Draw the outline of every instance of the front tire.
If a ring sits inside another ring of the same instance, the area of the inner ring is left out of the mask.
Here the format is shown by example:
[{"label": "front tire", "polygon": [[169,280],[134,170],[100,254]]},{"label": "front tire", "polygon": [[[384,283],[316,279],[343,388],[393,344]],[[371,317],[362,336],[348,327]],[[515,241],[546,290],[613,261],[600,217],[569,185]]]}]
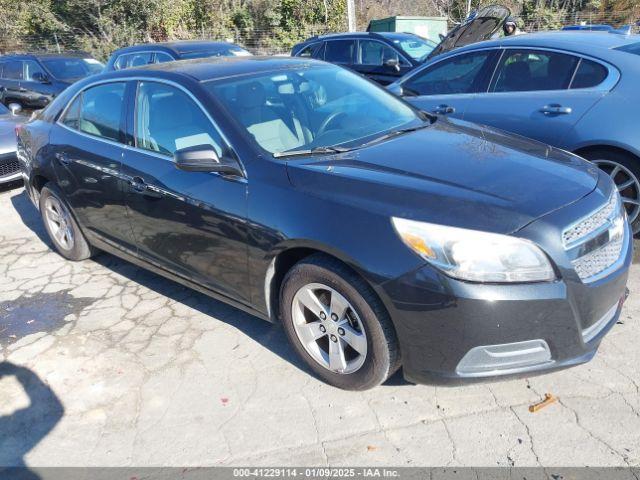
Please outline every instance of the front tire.
[{"label": "front tire", "polygon": [[96,251],[90,246],[72,215],[68,206],[66,203],[53,187],[48,184],[43,187],[40,194],[39,205],[40,210],[43,221],[48,234],[58,253],[68,260],[79,261],[90,258]]},{"label": "front tire", "polygon": [[395,330],[384,307],[366,282],[339,261],[322,255],[314,255],[295,265],[286,275],[280,293],[280,308],[284,329],[290,342],[298,354],[319,378],[336,387],[348,390],[364,390],[372,388],[382,383],[400,367],[400,354]]}]

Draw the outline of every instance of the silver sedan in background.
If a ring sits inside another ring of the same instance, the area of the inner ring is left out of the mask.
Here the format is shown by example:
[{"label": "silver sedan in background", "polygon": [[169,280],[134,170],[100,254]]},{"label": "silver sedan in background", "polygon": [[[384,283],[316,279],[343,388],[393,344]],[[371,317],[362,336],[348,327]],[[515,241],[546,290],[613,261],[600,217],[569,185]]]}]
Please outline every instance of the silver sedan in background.
[{"label": "silver sedan in background", "polygon": [[640,36],[603,32],[566,31],[537,33],[482,42],[457,49],[436,57],[387,88],[424,110],[513,132],[575,153],[595,163],[613,178],[623,199],[634,233],[640,231]]},{"label": "silver sedan in background", "polygon": [[11,110],[0,103],[0,184],[5,184],[21,179],[21,174],[16,154],[16,134],[15,129],[17,125],[25,121],[27,118],[18,114],[21,108],[15,104],[10,105]]}]

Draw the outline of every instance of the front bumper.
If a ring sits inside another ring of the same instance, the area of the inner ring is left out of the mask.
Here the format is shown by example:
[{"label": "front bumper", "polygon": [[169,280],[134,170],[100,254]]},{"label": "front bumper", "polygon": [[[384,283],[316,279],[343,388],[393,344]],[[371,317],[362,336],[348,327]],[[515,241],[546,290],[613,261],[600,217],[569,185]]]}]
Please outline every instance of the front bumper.
[{"label": "front bumper", "polygon": [[18,180],[22,178],[22,174],[20,169],[20,165],[17,157],[16,152],[8,152],[10,153],[0,154],[0,184],[12,182]]},{"label": "front bumper", "polygon": [[[558,252],[551,254],[559,273],[555,282],[506,285],[480,284],[460,281],[446,276],[429,265],[381,285],[379,293],[385,302],[395,325],[400,344],[404,375],[407,380],[416,383],[427,383],[520,374],[563,368],[589,361],[595,354],[602,339],[617,321],[628,292],[626,288],[629,267],[633,257],[633,239],[629,227],[625,224],[624,246],[615,268],[597,281],[582,282],[566,259]],[[550,216],[546,226],[532,225],[520,233],[543,245],[543,240],[531,232],[537,231],[549,234],[547,227],[555,220]],[[557,214],[560,225],[566,225],[565,211]]]}]

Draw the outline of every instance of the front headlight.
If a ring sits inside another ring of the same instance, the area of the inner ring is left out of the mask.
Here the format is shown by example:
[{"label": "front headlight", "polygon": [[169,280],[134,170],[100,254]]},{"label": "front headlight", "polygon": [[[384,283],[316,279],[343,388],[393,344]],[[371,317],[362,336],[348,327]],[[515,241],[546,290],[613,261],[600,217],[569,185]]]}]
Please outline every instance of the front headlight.
[{"label": "front headlight", "polygon": [[536,245],[529,241],[510,236],[433,224],[394,217],[392,222],[399,236],[409,248],[449,276],[464,280],[478,282],[504,283],[550,281],[556,278],[555,273],[547,257]]}]

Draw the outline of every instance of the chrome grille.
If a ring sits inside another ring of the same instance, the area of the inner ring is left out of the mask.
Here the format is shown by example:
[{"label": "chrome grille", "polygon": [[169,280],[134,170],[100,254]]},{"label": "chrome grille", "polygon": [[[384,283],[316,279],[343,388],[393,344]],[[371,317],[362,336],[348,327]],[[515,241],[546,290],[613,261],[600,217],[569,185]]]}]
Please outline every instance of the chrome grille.
[{"label": "chrome grille", "polygon": [[7,162],[0,162],[0,177],[12,175],[16,173],[20,170],[20,166],[18,161],[17,159],[11,160]]},{"label": "chrome grille", "polygon": [[623,245],[623,237],[619,238],[607,244],[602,247],[579,258],[573,262],[574,269],[581,279],[587,279],[596,275],[612,265],[617,261],[621,253]]},{"label": "chrome grille", "polygon": [[619,260],[625,243],[625,227],[626,217],[618,193],[614,192],[606,204],[585,218],[563,231],[563,241],[577,275],[585,283],[596,280]]},{"label": "chrome grille", "polygon": [[567,246],[579,241],[597,230],[610,221],[611,218],[616,208],[617,202],[617,196],[613,194],[609,201],[601,208],[591,215],[569,228],[563,232],[563,239],[565,246]]}]

